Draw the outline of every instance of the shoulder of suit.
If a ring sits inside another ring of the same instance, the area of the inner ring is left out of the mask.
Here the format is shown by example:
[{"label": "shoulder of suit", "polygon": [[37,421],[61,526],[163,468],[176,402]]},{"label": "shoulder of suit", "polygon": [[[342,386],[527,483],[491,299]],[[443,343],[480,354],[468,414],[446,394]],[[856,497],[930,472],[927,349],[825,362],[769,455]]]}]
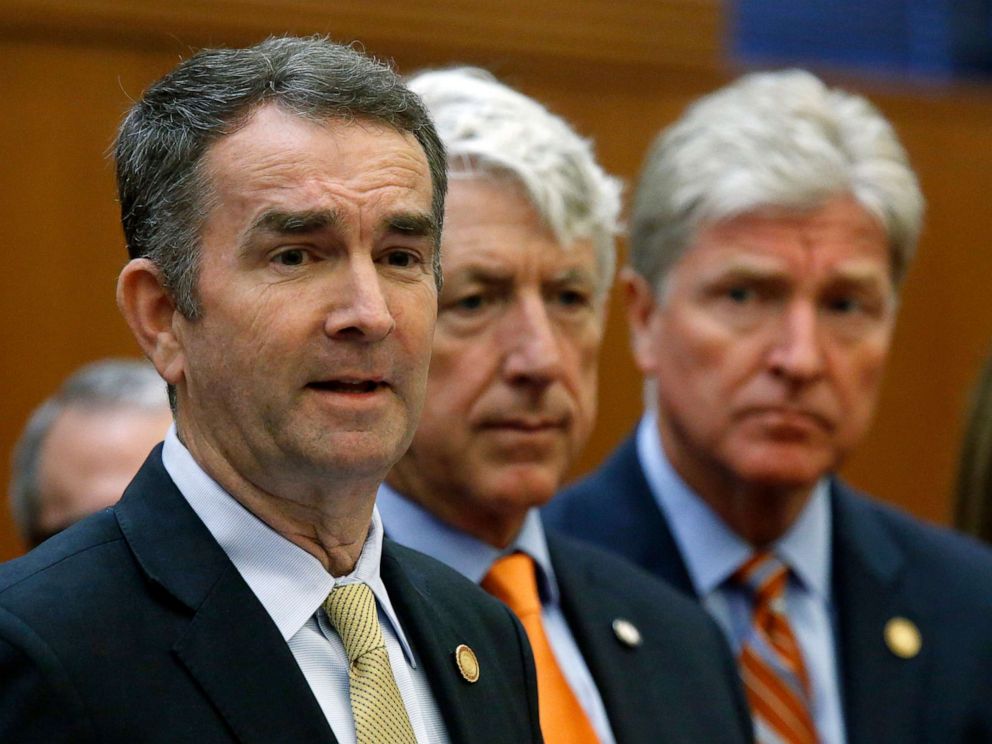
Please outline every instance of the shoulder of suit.
[{"label": "shoulder of suit", "polygon": [[587,591],[594,586],[601,593],[607,586],[612,600],[616,603],[618,611],[636,612],[641,619],[681,626],[688,632],[696,634],[700,626],[709,624],[709,616],[696,601],[684,595],[667,583],[621,556],[562,533],[551,527],[545,527],[553,565],[559,580],[559,588],[563,593],[569,590],[569,577],[576,576],[587,584],[582,589]]},{"label": "shoulder of suit", "polygon": [[882,503],[843,484],[837,484],[838,508],[841,513],[835,521],[834,530],[843,529],[843,524],[858,524],[862,526],[868,521],[875,524],[899,547],[909,564],[909,574],[917,582],[927,581],[940,586],[944,592],[971,596],[992,607],[992,547],[951,529],[921,520],[894,506]]},{"label": "shoulder of suit", "polygon": [[0,603],[6,594],[23,584],[34,585],[38,582],[57,581],[58,577],[84,570],[86,565],[104,551],[100,550],[121,541],[123,537],[111,508],[90,516],[54,536],[26,554],[0,565]]}]

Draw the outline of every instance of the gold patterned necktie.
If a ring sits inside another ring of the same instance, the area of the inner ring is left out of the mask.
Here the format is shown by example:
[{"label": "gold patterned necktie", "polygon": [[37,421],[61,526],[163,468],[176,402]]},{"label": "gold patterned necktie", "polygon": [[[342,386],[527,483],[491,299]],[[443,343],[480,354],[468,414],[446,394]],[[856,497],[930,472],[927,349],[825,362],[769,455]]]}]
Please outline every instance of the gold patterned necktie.
[{"label": "gold patterned necktie", "polygon": [[342,641],[349,661],[349,691],[358,744],[416,744],[416,739],[401,696],[395,681],[378,619],[375,598],[369,586],[363,582],[334,586],[323,607]]},{"label": "gold patterned necktie", "polygon": [[784,601],[789,569],[767,550],[755,554],[734,573],[732,580],[742,586],[751,595],[753,603],[753,618],[750,633],[743,643],[739,659],[740,669],[753,717],[756,741],[762,744],[769,742],[789,744],[816,744],[818,738],[809,707],[810,684],[799,646],[785,612]]}]

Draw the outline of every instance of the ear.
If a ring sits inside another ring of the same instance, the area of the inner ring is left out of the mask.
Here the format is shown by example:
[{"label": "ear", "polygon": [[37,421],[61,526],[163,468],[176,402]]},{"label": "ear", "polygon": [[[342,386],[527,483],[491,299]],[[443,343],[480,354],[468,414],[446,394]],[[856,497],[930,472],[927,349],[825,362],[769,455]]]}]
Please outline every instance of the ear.
[{"label": "ear", "polygon": [[166,289],[160,271],[156,265],[147,258],[132,259],[123,269],[117,282],[117,304],[138,343],[166,382],[175,385],[182,379],[185,366],[185,355],[175,327],[176,321],[182,320],[170,293]]},{"label": "ear", "polygon": [[638,367],[643,374],[648,375],[656,370],[657,326],[657,316],[656,312],[658,305],[654,290],[647,280],[630,267],[625,267],[620,274],[619,281],[625,296],[628,325],[633,356]]}]

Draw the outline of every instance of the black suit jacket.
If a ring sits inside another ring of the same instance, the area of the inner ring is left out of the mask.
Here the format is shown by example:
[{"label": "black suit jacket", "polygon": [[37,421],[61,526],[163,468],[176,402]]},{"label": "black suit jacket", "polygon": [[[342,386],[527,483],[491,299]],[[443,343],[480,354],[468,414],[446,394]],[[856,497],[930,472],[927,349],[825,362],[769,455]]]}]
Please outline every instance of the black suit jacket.
[{"label": "black suit jacket", "polygon": [[[118,505],[67,530],[22,558],[0,566],[0,742],[119,742],[123,744],[240,742],[247,744],[334,742],[330,728],[288,646],[241,576],[168,477],[156,448]],[[452,742],[540,742],[533,663],[523,630],[506,608],[439,562],[385,541],[380,573],[416,656],[425,669]],[[476,652],[482,676],[474,685],[461,678],[452,653],[463,642]]]},{"label": "black suit jacket", "polygon": [[[833,588],[837,609],[838,650],[845,724],[849,744],[886,744],[992,742],[992,552],[967,538],[921,523],[893,509],[877,504],[836,481],[831,484]],[[548,522],[566,532],[620,554],[661,577],[689,596],[694,591],[685,565],[670,530],[648,487],[631,437],[595,473],[557,497],[545,514]],[[919,629],[922,643],[919,653],[908,660],[893,653],[885,641],[884,628],[892,618],[907,618]]]},{"label": "black suit jacket", "polygon": [[[606,552],[548,530],[548,547],[560,592],[563,614],[602,698],[617,744],[726,744],[751,741],[751,722],[738,680],[735,664],[719,628],[701,609],[638,568]],[[642,643],[634,648],[621,642],[612,628],[614,620],[627,620],[640,631]]]}]

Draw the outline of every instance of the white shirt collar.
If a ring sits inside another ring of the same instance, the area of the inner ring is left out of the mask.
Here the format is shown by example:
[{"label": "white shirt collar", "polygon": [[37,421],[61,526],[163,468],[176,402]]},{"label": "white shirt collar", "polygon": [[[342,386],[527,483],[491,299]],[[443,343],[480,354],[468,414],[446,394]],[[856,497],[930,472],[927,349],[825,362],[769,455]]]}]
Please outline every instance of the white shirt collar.
[{"label": "white shirt collar", "polygon": [[381,609],[391,624],[410,664],[415,666],[413,656],[380,576],[383,529],[378,510],[373,510],[369,533],[353,572],[336,580],[313,555],[286,539],[245,508],[205,472],[178,438],[174,423],[166,435],[162,456],[164,466],[179,490],[219,544],[272,619],[286,641],[293,637],[321,606],[336,583],[364,582],[369,585]]}]

